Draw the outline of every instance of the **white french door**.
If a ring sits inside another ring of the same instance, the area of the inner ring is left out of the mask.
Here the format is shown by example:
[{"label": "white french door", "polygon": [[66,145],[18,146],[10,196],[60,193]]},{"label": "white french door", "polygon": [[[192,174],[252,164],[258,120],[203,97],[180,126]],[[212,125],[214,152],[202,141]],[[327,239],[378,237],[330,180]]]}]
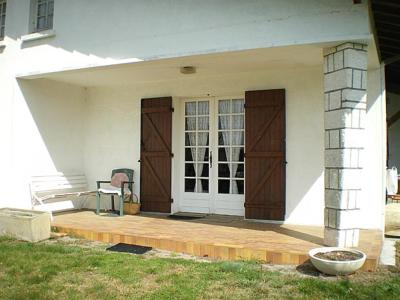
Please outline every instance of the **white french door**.
[{"label": "white french door", "polygon": [[183,115],[184,121],[184,140],[183,179],[183,193],[180,203],[180,211],[236,215],[244,215],[244,99],[240,97],[229,97],[227,98],[210,98],[184,101]]}]

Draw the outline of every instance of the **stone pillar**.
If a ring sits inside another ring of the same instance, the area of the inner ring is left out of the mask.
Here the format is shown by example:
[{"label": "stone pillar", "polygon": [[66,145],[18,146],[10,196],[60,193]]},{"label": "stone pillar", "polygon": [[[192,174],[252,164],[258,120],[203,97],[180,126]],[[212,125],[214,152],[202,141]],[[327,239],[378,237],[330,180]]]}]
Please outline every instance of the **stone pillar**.
[{"label": "stone pillar", "polygon": [[366,112],[367,57],[367,47],[361,44],[351,43],[345,43],[332,48],[324,49],[324,83],[325,105],[325,218],[324,243],[329,246],[352,247],[358,246],[359,234],[359,221],[360,195],[363,178],[362,174],[363,164],[362,157],[364,146],[364,139]]}]

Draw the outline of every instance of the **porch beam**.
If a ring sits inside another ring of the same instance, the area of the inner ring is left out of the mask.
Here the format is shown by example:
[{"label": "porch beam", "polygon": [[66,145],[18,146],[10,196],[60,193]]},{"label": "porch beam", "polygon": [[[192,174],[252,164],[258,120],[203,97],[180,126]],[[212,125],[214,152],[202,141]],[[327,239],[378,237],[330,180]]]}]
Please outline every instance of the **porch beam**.
[{"label": "porch beam", "polygon": [[332,48],[324,49],[324,81],[325,103],[325,218],[324,243],[329,246],[352,247],[358,246],[359,238],[359,216],[360,208],[363,166],[361,157],[364,151],[364,138],[366,111],[367,56],[367,46],[356,43],[346,43]]},{"label": "porch beam", "polygon": [[387,127],[389,128],[395,123],[399,120],[400,120],[400,111],[397,111],[399,112],[395,113],[392,117],[388,118],[387,123]]}]

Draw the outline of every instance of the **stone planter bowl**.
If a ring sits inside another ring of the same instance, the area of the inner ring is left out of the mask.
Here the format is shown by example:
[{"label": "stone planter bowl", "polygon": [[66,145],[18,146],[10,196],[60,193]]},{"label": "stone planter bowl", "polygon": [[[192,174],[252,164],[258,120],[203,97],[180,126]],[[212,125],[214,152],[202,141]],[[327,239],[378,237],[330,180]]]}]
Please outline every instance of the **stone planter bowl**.
[{"label": "stone planter bowl", "polygon": [[[355,272],[362,267],[365,262],[366,258],[366,254],[358,250],[346,248],[334,247],[324,247],[320,248],[316,248],[309,251],[310,260],[314,266],[321,272],[325,274],[332,275],[345,275],[350,274]],[[355,253],[362,255],[362,257],[358,259],[349,261],[333,261],[319,258],[314,255],[321,252],[324,253],[332,251],[347,251]]]}]

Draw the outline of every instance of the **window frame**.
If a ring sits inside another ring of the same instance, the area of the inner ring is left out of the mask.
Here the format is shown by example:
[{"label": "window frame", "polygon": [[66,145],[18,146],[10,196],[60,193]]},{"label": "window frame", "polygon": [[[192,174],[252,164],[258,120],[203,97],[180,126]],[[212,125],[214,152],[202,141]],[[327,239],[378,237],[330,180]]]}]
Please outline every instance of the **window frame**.
[{"label": "window frame", "polygon": [[[53,29],[54,25],[54,8],[55,0],[31,0],[31,11],[30,16],[31,20],[30,24],[31,24],[30,32],[35,33]],[[42,15],[39,14],[39,5],[43,4],[47,5],[46,6],[46,12]],[[38,28],[39,22],[38,23],[39,18],[44,18],[45,20],[45,26],[41,28]],[[52,11],[49,11],[50,4],[52,4]],[[51,25],[49,25],[49,21],[51,18]]]},{"label": "window frame", "polygon": [[6,18],[7,4],[7,0],[0,0],[0,41],[3,41],[5,37],[5,26]]}]

